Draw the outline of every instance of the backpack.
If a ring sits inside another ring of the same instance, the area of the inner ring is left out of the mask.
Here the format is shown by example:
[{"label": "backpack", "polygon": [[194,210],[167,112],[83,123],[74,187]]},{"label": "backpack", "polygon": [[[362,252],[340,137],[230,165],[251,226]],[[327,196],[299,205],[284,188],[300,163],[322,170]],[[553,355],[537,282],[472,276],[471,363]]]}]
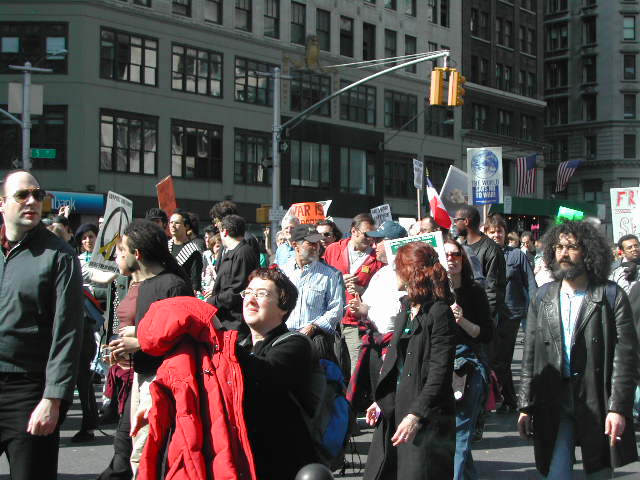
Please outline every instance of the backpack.
[{"label": "backpack", "polygon": [[[291,395],[294,402],[298,406],[313,440],[315,449],[320,461],[333,470],[337,469],[342,463],[349,437],[352,414],[350,406],[345,396],[346,390],[343,373],[336,362],[323,358],[319,359],[315,358],[313,369],[308,382],[300,396]],[[293,335],[301,336],[312,342],[306,335],[296,332],[287,332],[275,340],[271,346],[275,346]]]}]

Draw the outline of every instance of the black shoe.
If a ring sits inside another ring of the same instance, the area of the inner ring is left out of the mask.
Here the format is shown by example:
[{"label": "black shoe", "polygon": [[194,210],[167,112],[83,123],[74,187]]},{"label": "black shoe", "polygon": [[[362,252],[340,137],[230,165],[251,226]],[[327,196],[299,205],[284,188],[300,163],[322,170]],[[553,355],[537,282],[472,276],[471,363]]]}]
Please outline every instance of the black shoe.
[{"label": "black shoe", "polygon": [[70,440],[71,443],[84,443],[94,441],[95,437],[94,433],[83,430],[81,430],[75,434]]},{"label": "black shoe", "polygon": [[515,406],[503,403],[497,408],[496,413],[499,414],[509,414],[516,413],[517,409]]}]

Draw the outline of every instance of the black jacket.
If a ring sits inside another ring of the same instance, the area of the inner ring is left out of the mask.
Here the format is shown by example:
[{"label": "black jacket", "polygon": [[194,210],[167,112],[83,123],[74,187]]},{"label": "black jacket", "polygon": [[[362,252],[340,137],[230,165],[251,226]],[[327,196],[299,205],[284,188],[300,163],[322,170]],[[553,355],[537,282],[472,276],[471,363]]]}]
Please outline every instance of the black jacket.
[{"label": "black jacket", "polygon": [[[562,408],[562,392],[572,387],[576,428],[576,443],[581,445],[584,468],[587,474],[608,467],[618,467],[637,460],[637,453],[632,418],[632,411],[637,380],[638,344],[629,302],[623,290],[616,285],[615,305],[609,306],[603,285],[589,285],[580,310],[571,346],[571,377],[563,380],[562,368],[563,358],[563,337],[560,313],[560,282],[552,282],[539,290],[529,309],[518,408],[532,416],[534,428],[534,448],[537,468],[544,476],[548,473]],[[626,416],[627,424],[620,442],[610,450],[608,437],[604,435],[606,414],[610,411]]]},{"label": "black jacket", "polygon": [[25,237],[7,253],[4,249],[0,269],[0,372],[29,372],[45,374],[44,397],[71,400],[76,381],[82,332],[84,327],[82,281],[81,267],[78,259],[69,245],[40,224],[27,233]]},{"label": "black jacket", "polygon": [[498,315],[506,315],[504,308],[506,287],[506,265],[504,257],[499,247],[495,242],[485,235],[481,233],[481,239],[475,243],[468,245],[474,252],[480,261],[482,265],[485,278],[485,291],[489,302],[490,310],[494,323],[498,321]]},{"label": "black jacket", "polygon": [[251,272],[259,267],[259,255],[243,238],[236,247],[231,250],[227,250],[219,262],[218,272],[211,296],[206,301],[218,308],[217,316],[223,326],[228,329],[240,330],[245,336],[249,331],[243,319],[242,312],[242,300],[239,293],[248,286],[248,277]]},{"label": "black jacket", "polygon": [[526,254],[519,249],[507,246],[503,248],[503,252],[506,263],[506,278],[505,309],[509,319],[520,319],[526,316],[529,303],[534,296],[537,289],[537,284],[529,261]]},{"label": "black jacket", "polygon": [[[408,315],[398,315],[394,327],[393,339],[388,353],[384,360],[374,398],[382,412],[375,430],[368,456],[364,479],[438,480],[453,477],[453,460],[455,452],[455,407],[452,386],[452,377],[456,343],[456,324],[450,307],[442,300],[423,307],[414,320],[414,328],[408,339],[403,333]],[[393,447],[390,441],[400,421],[409,413],[419,416],[421,420],[418,432],[412,443]]]}]

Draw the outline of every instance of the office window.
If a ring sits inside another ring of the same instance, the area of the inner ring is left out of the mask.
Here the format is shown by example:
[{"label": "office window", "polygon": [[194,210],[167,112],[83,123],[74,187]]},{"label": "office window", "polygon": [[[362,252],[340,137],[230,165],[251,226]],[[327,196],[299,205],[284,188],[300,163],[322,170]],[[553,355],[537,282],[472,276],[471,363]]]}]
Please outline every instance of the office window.
[{"label": "office window", "polygon": [[504,89],[504,65],[496,62],[495,76],[496,82],[494,87],[501,90]]},{"label": "office window", "polygon": [[290,158],[291,168],[291,185],[294,186],[318,188],[328,188],[330,184],[330,145],[322,144],[301,141],[297,140],[290,140],[291,148]]},{"label": "office window", "polygon": [[[32,169],[47,169],[64,170],[67,166],[67,106],[61,106],[43,105],[43,115],[32,115],[31,142],[31,148],[56,149],[55,159],[32,159]],[[22,138],[20,126],[4,116],[0,116],[0,169],[11,170],[21,165],[22,145]],[[1,105],[0,107],[6,110],[7,105]]]},{"label": "office window", "polygon": [[504,89],[509,92],[513,91],[513,68],[510,66],[505,66],[504,71]]},{"label": "office window", "polygon": [[412,157],[405,154],[384,151],[384,192],[385,196],[414,199],[416,192],[412,181],[413,177],[413,166]]},{"label": "office window", "polygon": [[475,36],[479,36],[479,12],[476,8],[472,8],[470,12],[470,33]]},{"label": "office window", "polygon": [[204,0],[204,17],[205,21],[206,21],[218,24],[222,24],[222,0]]},{"label": "office window", "polygon": [[396,0],[384,0],[384,7],[388,9],[396,10],[397,6]]},{"label": "office window", "polygon": [[1,22],[0,27],[0,73],[18,74],[17,72],[9,69],[9,65],[21,65],[28,61],[39,67],[52,69],[54,74],[62,74],[67,73],[67,55],[58,54],[62,50],[67,48],[68,25],[64,23],[54,23],[40,22],[36,23],[16,22]]},{"label": "office window", "polygon": [[526,71],[522,70],[520,70],[518,76],[518,80],[517,93],[522,94],[520,95],[525,95],[526,89]]},{"label": "office window", "polygon": [[179,15],[190,17],[191,15],[191,0],[172,0],[172,13]]},{"label": "office window", "polygon": [[585,138],[585,153],[587,159],[595,159],[597,156],[597,135],[586,135]]},{"label": "office window", "polygon": [[488,116],[488,109],[485,105],[473,104],[473,129],[478,130],[483,130],[487,131],[489,129]]},{"label": "office window", "polygon": [[624,94],[624,119],[636,119],[636,94]]},{"label": "office window", "polygon": [[395,31],[386,29],[385,30],[384,58],[391,58],[397,56],[397,35]]},{"label": "office window", "polygon": [[546,47],[547,51],[553,51],[561,49],[566,49],[568,46],[568,25],[565,23],[555,23],[547,27],[546,34]]},{"label": "office window", "polygon": [[513,22],[507,20],[507,21],[504,22],[504,45],[508,47],[513,48]]},{"label": "office window", "polygon": [[526,33],[526,29],[524,26],[520,26],[519,29],[519,48],[521,52],[527,52],[527,48]]},{"label": "office window", "polygon": [[508,136],[512,136],[513,113],[509,111],[498,109],[498,114],[497,133],[501,135]]},{"label": "office window", "polygon": [[[293,72],[292,76],[290,92],[290,107],[292,111],[302,111],[331,94],[331,76],[305,72]],[[313,113],[318,115],[331,117],[331,102],[326,102],[317,110]]]},{"label": "office window", "polygon": [[636,135],[630,135],[624,134],[624,159],[636,159]]},{"label": "office window", "polygon": [[475,83],[479,83],[479,66],[480,62],[479,61],[479,57],[475,55],[471,55],[471,73],[469,79],[470,81]]},{"label": "office window", "polygon": [[440,25],[444,27],[449,27],[449,0],[440,0]]},{"label": "office window", "polygon": [[536,138],[536,118],[533,116],[523,114],[521,115],[520,134],[521,138],[528,140],[532,140]]},{"label": "office window", "polygon": [[636,36],[636,16],[623,16],[623,40],[635,40]]},{"label": "office window", "polygon": [[100,170],[121,173],[156,175],[157,156],[158,117],[126,112],[106,110],[101,110],[100,115]]},{"label": "office window", "polygon": [[582,58],[583,72],[583,82],[595,82],[597,77],[596,72],[596,55],[589,55],[591,56],[586,56]]},{"label": "office window", "polygon": [[597,38],[596,37],[596,17],[589,17],[583,21],[583,44],[589,44],[596,43]]},{"label": "office window", "polygon": [[291,5],[292,10],[291,19],[291,42],[300,45],[305,45],[306,39],[306,5],[296,2],[292,2]]},{"label": "office window", "polygon": [[353,34],[353,19],[345,16],[340,16],[340,54],[344,56],[353,57],[353,41],[354,43]]},{"label": "office window", "polygon": [[525,51],[530,54],[532,55],[536,55],[537,51],[536,46],[536,33],[535,29],[527,29],[527,46]]},{"label": "office window", "polygon": [[404,9],[404,13],[410,16],[416,16],[416,0],[404,0],[405,7]]},{"label": "office window", "polygon": [[566,87],[568,84],[568,60],[557,60],[559,61],[547,62],[545,66],[545,75],[546,87],[549,88]]},{"label": "office window", "polygon": [[271,38],[280,39],[280,0],[265,0],[264,27],[264,35]]},{"label": "office window", "polygon": [[316,16],[316,34],[318,38],[319,44],[319,49],[326,51],[330,51],[330,12],[322,9],[317,9]]},{"label": "office window", "polygon": [[362,150],[344,147],[340,149],[340,191],[347,193],[357,194],[375,196],[375,154]]},{"label": "office window", "polygon": [[133,4],[147,7],[151,7],[151,0],[133,0]]},{"label": "office window", "polygon": [[271,156],[271,133],[250,131],[236,129],[235,133],[234,164],[234,184],[259,185],[267,186],[271,184],[272,169],[266,168],[267,161]]},{"label": "office window", "polygon": [[453,110],[451,109],[439,106],[427,106],[425,113],[425,134],[428,135],[446,138],[454,138],[454,121]]},{"label": "office window", "polygon": [[427,4],[427,18],[429,22],[433,23],[437,23],[438,19],[437,12],[437,0],[426,0]]},{"label": "office window", "polygon": [[[417,44],[417,40],[415,36],[405,35],[405,55],[411,55],[416,54]],[[412,65],[405,68],[405,71],[409,73],[417,73],[417,65]]]},{"label": "office window", "polygon": [[597,96],[592,94],[588,95],[584,95],[582,98],[583,114],[583,120],[589,121],[593,121],[597,119]]},{"label": "office window", "polygon": [[[365,85],[360,85],[340,96],[340,119],[345,120],[372,125],[376,124],[376,88]],[[341,89],[347,86],[351,83],[343,79],[341,82]]]},{"label": "office window", "polygon": [[581,182],[583,190],[583,197],[584,201],[589,202],[605,202],[605,197],[603,189],[603,183],[602,179],[586,179]]},{"label": "office window", "polygon": [[489,24],[489,14],[486,12],[480,12],[479,17],[479,37],[490,41]]},{"label": "office window", "polygon": [[235,28],[241,30],[250,32],[252,29],[252,0],[235,0]]},{"label": "office window", "polygon": [[387,128],[401,129],[413,132],[417,132],[417,123],[415,119],[417,112],[417,96],[389,90],[385,90],[384,105],[384,126]]},{"label": "office window", "polygon": [[557,98],[549,99],[547,103],[547,124],[549,125],[564,124],[568,123],[568,100],[565,96],[565,98]]},{"label": "office window", "polygon": [[546,13],[554,13],[567,10],[567,0],[546,0]]},{"label": "office window", "polygon": [[179,120],[171,120],[171,176],[183,178],[222,181],[223,166],[222,133],[222,126],[197,123]]},{"label": "office window", "polygon": [[537,82],[537,78],[535,73],[533,72],[528,72],[527,75],[527,82],[526,95],[530,97],[535,97],[537,93],[536,82]]},{"label": "office window", "polygon": [[489,83],[489,63],[488,59],[484,58],[480,58],[480,84],[483,85],[488,85]]},{"label": "office window", "polygon": [[376,26],[372,24],[367,23],[363,23],[363,59],[364,61],[376,59],[376,50],[375,46],[376,38]]},{"label": "office window", "polygon": [[240,102],[271,106],[273,105],[273,81],[272,77],[258,76],[257,72],[273,72],[276,65],[268,64],[252,60],[236,57],[235,64],[235,100]]},{"label": "office window", "polygon": [[172,47],[172,89],[212,96],[215,97],[222,97],[222,73],[223,57],[221,53],[196,48],[183,45],[174,44]]},{"label": "office window", "polygon": [[127,32],[110,29],[102,28],[101,33],[100,64],[100,76],[103,78],[155,86],[157,85],[157,63],[158,39],[131,34]]},{"label": "office window", "polygon": [[623,72],[623,76],[624,80],[636,80],[636,54],[624,54],[623,57],[624,68]]},{"label": "office window", "polygon": [[496,38],[496,43],[501,45],[504,44],[504,33],[503,20],[499,18],[496,18],[495,22]]}]

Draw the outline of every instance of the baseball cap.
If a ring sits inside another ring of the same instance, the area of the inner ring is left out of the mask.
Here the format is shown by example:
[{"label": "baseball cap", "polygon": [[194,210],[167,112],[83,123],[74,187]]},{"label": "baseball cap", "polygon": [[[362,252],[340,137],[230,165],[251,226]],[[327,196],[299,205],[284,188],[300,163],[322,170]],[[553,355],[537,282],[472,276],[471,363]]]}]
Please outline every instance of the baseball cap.
[{"label": "baseball cap", "polygon": [[407,236],[407,230],[398,223],[393,221],[386,221],[381,225],[379,226],[377,230],[366,232],[365,235],[372,238],[378,238],[395,239],[405,237]]},{"label": "baseball cap", "polygon": [[314,243],[318,242],[324,237],[316,231],[315,226],[311,225],[301,224],[293,228],[291,232],[291,240],[297,242],[306,241]]}]

